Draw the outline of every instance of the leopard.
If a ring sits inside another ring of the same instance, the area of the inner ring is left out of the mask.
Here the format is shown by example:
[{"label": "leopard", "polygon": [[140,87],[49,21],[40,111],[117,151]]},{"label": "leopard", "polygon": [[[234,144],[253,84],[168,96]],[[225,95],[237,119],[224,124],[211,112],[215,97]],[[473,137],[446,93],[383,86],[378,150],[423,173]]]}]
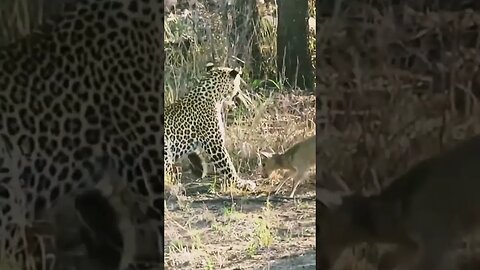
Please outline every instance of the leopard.
[{"label": "leopard", "polygon": [[[163,41],[164,9],[162,0],[81,0],[66,4],[62,12],[30,33],[0,48],[0,138],[10,154],[0,153],[0,184],[19,186],[24,198],[22,217],[30,224],[58,203],[59,199],[95,187],[100,178],[95,175],[106,165],[98,161],[99,157],[110,160],[120,182],[124,183],[142,206],[148,221],[153,223],[158,236],[160,261],[163,261],[164,172],[163,159],[164,130],[163,99],[163,68],[164,58]],[[18,195],[6,188],[0,188],[0,228],[12,228],[17,214],[11,198]],[[12,230],[8,229],[0,238],[11,244]]]},{"label": "leopard", "polygon": [[[239,94],[242,72],[241,68],[236,68],[217,66],[210,61],[206,66],[206,72],[185,96],[181,97],[171,104],[165,106],[165,125],[164,129],[165,139],[165,174],[173,174],[172,164],[182,157],[187,156],[191,159],[198,158],[200,153],[205,153],[210,162],[228,183],[242,189],[254,191],[257,185],[252,181],[240,179],[233,164],[232,160],[225,145],[226,139],[223,106],[231,101]],[[204,166],[203,171],[207,171]]]}]

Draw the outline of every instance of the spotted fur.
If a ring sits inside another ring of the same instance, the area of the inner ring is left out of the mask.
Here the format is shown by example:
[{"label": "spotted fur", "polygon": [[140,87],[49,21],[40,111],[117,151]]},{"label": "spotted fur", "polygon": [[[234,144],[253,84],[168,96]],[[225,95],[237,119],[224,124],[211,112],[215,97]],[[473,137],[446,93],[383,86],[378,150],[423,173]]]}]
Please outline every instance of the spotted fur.
[{"label": "spotted fur", "polygon": [[172,164],[181,157],[187,155],[203,151],[216,169],[224,178],[240,187],[255,188],[254,182],[239,179],[238,175],[232,162],[229,154],[225,146],[225,126],[222,113],[222,107],[225,102],[230,100],[238,94],[240,87],[241,77],[241,71],[226,67],[216,67],[208,65],[206,74],[193,89],[190,90],[188,94],[165,108],[165,150],[166,154],[165,163],[165,167],[168,173],[171,169]]},{"label": "spotted fur", "polygon": [[[0,182],[21,181],[26,200],[26,220],[32,221],[56,203],[59,197],[93,187],[98,179],[94,175],[101,163],[96,162],[96,157],[107,157],[113,161],[115,169],[131,191],[140,197],[146,198],[149,216],[158,222],[159,237],[163,237],[163,93],[163,0],[82,0],[70,7],[53,23],[5,48],[0,48],[0,137],[12,152],[20,155],[14,165],[7,165],[5,156],[0,157]],[[9,206],[4,204],[0,218],[0,225],[10,222],[14,213]],[[9,193],[0,191],[0,201],[8,201]]]}]

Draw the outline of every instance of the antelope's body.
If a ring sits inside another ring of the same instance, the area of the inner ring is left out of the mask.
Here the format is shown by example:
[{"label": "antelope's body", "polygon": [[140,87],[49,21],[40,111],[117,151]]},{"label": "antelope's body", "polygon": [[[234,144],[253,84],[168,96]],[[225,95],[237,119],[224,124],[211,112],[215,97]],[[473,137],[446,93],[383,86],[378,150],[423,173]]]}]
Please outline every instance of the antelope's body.
[{"label": "antelope's body", "polygon": [[318,245],[317,261],[322,269],[330,269],[344,248],[361,242],[380,243],[390,243],[398,245],[396,251],[385,255],[380,262],[379,269],[392,269],[397,266],[412,270],[432,270],[451,269],[443,260],[454,242],[458,237],[468,233],[480,225],[480,136],[476,136],[439,155],[421,162],[395,181],[378,195],[367,197],[352,195],[345,198],[340,206],[329,208],[322,204],[317,207]]}]

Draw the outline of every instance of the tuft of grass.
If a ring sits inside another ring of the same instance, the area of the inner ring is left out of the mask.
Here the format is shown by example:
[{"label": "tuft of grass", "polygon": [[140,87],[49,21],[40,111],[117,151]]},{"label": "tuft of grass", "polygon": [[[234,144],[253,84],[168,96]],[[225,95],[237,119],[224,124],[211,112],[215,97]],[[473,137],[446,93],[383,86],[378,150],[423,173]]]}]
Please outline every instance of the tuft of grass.
[{"label": "tuft of grass", "polygon": [[258,253],[260,249],[268,248],[272,246],[275,240],[275,232],[271,231],[272,223],[272,211],[270,203],[267,201],[266,205],[263,211],[263,215],[255,220],[255,227],[253,236],[250,242],[247,247],[247,254],[252,257]]}]

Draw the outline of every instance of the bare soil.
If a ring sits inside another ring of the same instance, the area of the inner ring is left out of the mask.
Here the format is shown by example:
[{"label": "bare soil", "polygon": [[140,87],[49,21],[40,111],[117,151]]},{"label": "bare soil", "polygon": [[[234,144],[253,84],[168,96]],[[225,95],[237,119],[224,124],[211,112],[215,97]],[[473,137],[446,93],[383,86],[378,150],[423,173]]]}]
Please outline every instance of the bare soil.
[{"label": "bare soil", "polygon": [[167,198],[167,209],[165,217],[165,269],[315,269],[315,168],[312,168],[308,178],[299,186],[294,199],[288,198],[293,182],[288,180],[277,195],[273,194],[276,187],[284,178],[283,172],[277,171],[268,179],[262,179],[259,173],[259,151],[282,152],[295,143],[315,133],[315,95],[291,94],[274,94],[271,101],[265,103],[254,97],[254,115],[237,114],[241,108],[227,114],[227,147],[241,178],[255,181],[257,187],[255,192],[236,191],[235,195],[221,193],[219,188],[214,187],[215,178],[209,176],[201,180],[194,180],[185,163],[180,162],[182,169],[181,184],[166,184],[166,189],[171,189],[170,194],[183,194]]},{"label": "bare soil", "polygon": [[[170,203],[167,207],[171,209],[166,215],[165,224],[166,258],[166,269],[315,269],[315,204],[314,175],[312,175],[309,183],[300,187],[297,198],[290,199],[283,195],[269,197],[268,195],[230,197],[218,195],[197,193],[199,187],[186,189],[187,194],[181,200],[182,209],[175,208],[178,202]],[[258,188],[265,192],[270,188],[267,182]],[[288,186],[285,190],[288,195]]]}]

